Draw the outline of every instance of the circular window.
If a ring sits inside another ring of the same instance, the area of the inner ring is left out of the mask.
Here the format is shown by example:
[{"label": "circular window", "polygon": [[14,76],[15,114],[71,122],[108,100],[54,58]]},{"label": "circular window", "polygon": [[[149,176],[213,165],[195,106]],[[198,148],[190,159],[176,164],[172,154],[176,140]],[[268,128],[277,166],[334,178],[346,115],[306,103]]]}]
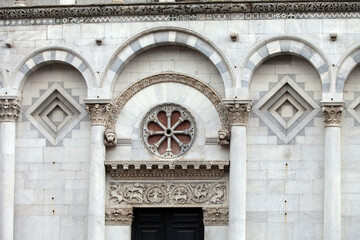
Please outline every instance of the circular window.
[{"label": "circular window", "polygon": [[149,151],[159,157],[169,159],[178,157],[185,153],[190,147],[194,141],[196,126],[194,119],[188,111],[179,105],[173,104],[165,104],[153,108],[145,117],[142,124],[142,137],[144,144]]}]

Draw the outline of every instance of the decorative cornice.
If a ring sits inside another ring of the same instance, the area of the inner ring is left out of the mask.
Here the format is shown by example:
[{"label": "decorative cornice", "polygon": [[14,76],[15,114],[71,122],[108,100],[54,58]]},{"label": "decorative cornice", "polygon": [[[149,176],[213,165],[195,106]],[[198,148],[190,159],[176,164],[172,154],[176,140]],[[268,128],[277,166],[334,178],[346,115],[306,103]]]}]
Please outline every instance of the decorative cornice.
[{"label": "decorative cornice", "polygon": [[228,225],[228,221],[229,209],[227,208],[203,208],[203,221],[205,226],[224,226]]},{"label": "decorative cornice", "polygon": [[21,102],[20,98],[16,97],[14,98],[0,98],[0,122],[15,122],[18,118],[20,113],[21,107]]},{"label": "decorative cornice", "polygon": [[245,126],[247,123],[251,108],[251,101],[230,100],[224,100],[224,104],[225,103],[228,110],[229,118],[229,120],[232,126]]},{"label": "decorative cornice", "polygon": [[185,169],[179,168],[171,169],[167,168],[159,169],[147,169],[143,167],[139,169],[132,168],[126,169],[120,168],[114,169],[110,169],[110,175],[113,179],[118,180],[123,180],[136,179],[140,180],[151,179],[178,179],[176,180],[185,179],[221,179],[223,176],[225,171],[224,169],[214,168],[208,169],[204,167],[198,169],[190,168]]},{"label": "decorative cornice", "polygon": [[105,211],[105,217],[106,225],[124,225],[129,226],[132,224],[133,216],[133,209],[131,208],[106,208]]},{"label": "decorative cornice", "polygon": [[341,123],[341,117],[343,109],[343,106],[341,105],[323,105],[322,108],[322,110],[324,118],[325,127],[339,127]]},{"label": "decorative cornice", "polygon": [[212,2],[180,3],[157,3],[135,4],[120,4],[98,5],[59,6],[18,7],[4,8],[0,8],[0,19],[14,19],[37,18],[55,18],[78,17],[110,16],[133,15],[161,15],[184,14],[241,13],[277,13],[300,12],[311,12],[315,13],[328,12],[360,12],[360,2],[354,1],[325,1],[314,1],[272,2],[243,2]]},{"label": "decorative cornice", "polygon": [[[92,125],[104,125],[105,127],[108,117],[109,113],[112,107],[112,103],[86,103],[86,109],[88,113],[90,116],[90,120]],[[115,138],[116,140],[116,135]]]}]

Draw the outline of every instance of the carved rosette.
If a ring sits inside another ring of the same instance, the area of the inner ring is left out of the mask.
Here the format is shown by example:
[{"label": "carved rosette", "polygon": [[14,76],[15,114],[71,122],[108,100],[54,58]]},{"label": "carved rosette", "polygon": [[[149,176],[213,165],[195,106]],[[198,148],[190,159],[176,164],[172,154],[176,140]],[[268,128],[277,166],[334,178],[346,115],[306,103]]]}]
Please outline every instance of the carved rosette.
[{"label": "carved rosette", "polygon": [[249,101],[244,102],[236,101],[237,100],[233,101],[224,100],[225,103],[228,110],[230,124],[233,126],[245,126],[247,123],[251,108],[251,102]]},{"label": "carved rosette", "polygon": [[228,225],[229,208],[203,208],[203,221],[205,226],[224,226]]},{"label": "carved rosette", "polygon": [[19,117],[20,112],[21,108],[21,102],[20,98],[3,98],[5,99],[0,99],[0,122],[15,122]]},{"label": "carved rosette", "polygon": [[90,118],[92,125],[104,125],[105,127],[108,117],[108,115],[112,107],[112,104],[110,103],[103,104],[101,103],[95,103],[93,104],[86,104],[86,109],[90,116]]},{"label": "carved rosette", "polygon": [[105,211],[105,220],[107,225],[124,225],[129,226],[132,224],[133,216],[133,209],[131,208],[106,208]]},{"label": "carved rosette", "polygon": [[325,127],[330,127],[334,126],[339,127],[341,122],[341,117],[343,109],[343,106],[335,105],[323,105],[322,110],[324,118]]}]

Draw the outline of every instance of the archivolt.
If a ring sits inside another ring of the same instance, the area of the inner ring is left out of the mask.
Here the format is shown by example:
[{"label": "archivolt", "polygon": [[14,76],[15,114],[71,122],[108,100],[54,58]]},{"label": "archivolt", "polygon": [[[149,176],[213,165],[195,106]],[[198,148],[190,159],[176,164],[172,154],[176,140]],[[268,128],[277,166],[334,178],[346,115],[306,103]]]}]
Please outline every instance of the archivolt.
[{"label": "archivolt", "polygon": [[107,123],[107,129],[115,129],[116,123],[121,111],[126,104],[135,94],[139,92],[143,89],[149,86],[161,83],[165,83],[170,82],[179,83],[187,85],[197,90],[207,97],[211,102],[214,106],[219,116],[223,130],[224,129],[230,130],[230,124],[227,110],[224,103],[220,97],[211,87],[204,83],[189,76],[173,73],[161,73],[148,77],[137,82],[133,84],[115,99],[114,104],[109,116]]},{"label": "archivolt", "polygon": [[72,50],[62,47],[48,47],[37,50],[31,53],[27,56],[16,66],[12,75],[10,84],[12,88],[21,90],[29,74],[30,74],[40,67],[41,65],[50,63],[57,62],[68,64],[72,66],[77,69],[81,73],[85,80],[88,88],[93,88],[97,86],[96,76],[89,63],[79,54]]},{"label": "archivolt", "polygon": [[101,86],[105,88],[111,89],[115,81],[117,76],[129,61],[135,56],[151,48],[168,45],[182,45],[193,49],[205,55],[215,66],[218,70],[222,78],[225,88],[230,88],[234,86],[233,73],[229,63],[225,56],[218,47],[208,39],[200,34],[190,30],[182,28],[166,26],[167,27],[159,27],[143,31],[128,40],[115,52],[106,66],[104,74],[101,81]]},{"label": "archivolt", "polygon": [[305,59],[315,68],[319,75],[322,83],[322,90],[324,94],[330,91],[330,74],[328,70],[329,66],[326,59],[320,50],[312,44],[304,40],[295,37],[285,36],[281,36],[266,40],[255,47],[248,56],[245,60],[242,66],[242,70],[241,77],[239,82],[236,83],[237,87],[243,87],[247,88],[249,85],[254,72],[263,62],[273,56],[284,54],[296,55]]}]

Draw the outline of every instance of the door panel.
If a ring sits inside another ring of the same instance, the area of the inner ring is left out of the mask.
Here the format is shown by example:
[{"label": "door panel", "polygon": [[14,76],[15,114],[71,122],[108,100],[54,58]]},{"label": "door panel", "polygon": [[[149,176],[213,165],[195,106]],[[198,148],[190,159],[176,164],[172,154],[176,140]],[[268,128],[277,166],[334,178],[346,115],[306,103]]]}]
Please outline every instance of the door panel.
[{"label": "door panel", "polygon": [[202,208],[140,208],[138,209],[134,208],[134,219],[132,227],[132,240],[204,240],[204,228],[202,220]]}]

